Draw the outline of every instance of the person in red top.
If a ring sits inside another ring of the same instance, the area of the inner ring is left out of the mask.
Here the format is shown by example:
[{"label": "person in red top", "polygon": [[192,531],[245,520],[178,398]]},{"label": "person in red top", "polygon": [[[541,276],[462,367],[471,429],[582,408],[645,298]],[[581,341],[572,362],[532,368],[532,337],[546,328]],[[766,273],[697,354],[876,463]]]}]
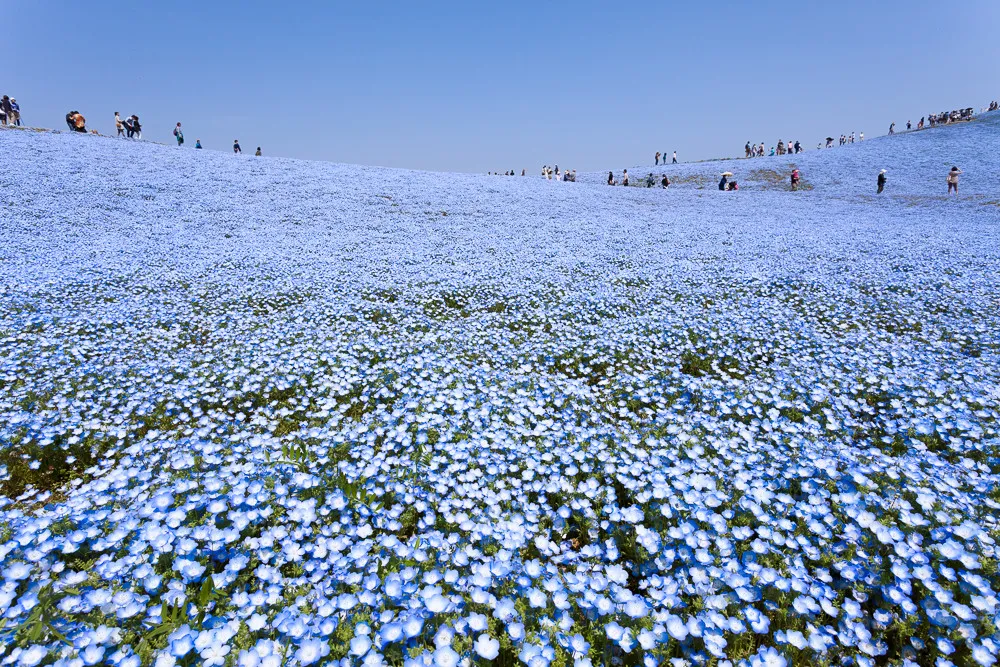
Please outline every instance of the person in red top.
[{"label": "person in red top", "polygon": [[794,169],[791,174],[791,188],[793,191],[797,189],[800,179],[800,174],[798,169]]}]

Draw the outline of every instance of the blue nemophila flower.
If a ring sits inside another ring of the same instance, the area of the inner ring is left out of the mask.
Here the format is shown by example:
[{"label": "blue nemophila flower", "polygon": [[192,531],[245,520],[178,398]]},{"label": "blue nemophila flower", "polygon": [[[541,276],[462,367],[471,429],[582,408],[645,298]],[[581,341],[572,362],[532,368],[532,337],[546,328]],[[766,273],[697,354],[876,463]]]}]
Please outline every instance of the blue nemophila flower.
[{"label": "blue nemophila flower", "polygon": [[482,634],[477,637],[474,648],[478,656],[486,660],[492,660],[496,658],[499,653],[500,642],[486,634]]}]

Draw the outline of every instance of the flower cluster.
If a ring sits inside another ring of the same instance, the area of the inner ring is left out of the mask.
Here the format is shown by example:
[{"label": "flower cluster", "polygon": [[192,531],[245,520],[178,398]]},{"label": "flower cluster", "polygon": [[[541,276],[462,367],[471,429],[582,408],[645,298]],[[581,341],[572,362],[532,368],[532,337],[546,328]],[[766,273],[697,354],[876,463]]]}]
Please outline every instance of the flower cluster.
[{"label": "flower cluster", "polygon": [[975,201],[878,202],[813,190],[807,198],[749,190],[733,201],[686,192],[661,209],[662,193],[579,186],[554,189],[547,181],[436,175],[278,160],[263,162],[78,136],[11,132],[0,177],[0,566],[0,663],[7,665],[391,665],[525,664],[534,666],[834,664],[993,664],[1000,647],[1000,484],[1000,238],[994,210]]}]

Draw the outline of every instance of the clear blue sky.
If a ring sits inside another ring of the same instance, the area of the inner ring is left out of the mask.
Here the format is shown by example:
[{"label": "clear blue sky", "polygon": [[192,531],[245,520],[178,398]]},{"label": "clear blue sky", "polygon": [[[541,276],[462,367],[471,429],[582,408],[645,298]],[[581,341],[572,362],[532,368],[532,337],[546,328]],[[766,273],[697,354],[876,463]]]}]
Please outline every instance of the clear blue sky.
[{"label": "clear blue sky", "polygon": [[812,148],[821,137],[861,130],[871,137],[933,111],[986,104],[1000,96],[1000,3],[996,0],[885,2],[684,2],[393,2],[123,2],[108,4],[42,0],[0,0],[5,54],[0,91],[18,98],[27,124],[62,128],[66,111],[78,108],[101,133],[113,132],[113,111],[141,116],[146,139],[168,142],[175,122],[183,122],[188,147],[199,137],[208,149],[230,150],[235,137],[248,152],[260,145],[268,155],[451,171],[538,170],[543,163],[589,170],[616,169],[652,160],[653,152],[677,150],[682,161],[736,154],[747,140],[774,145],[779,138],[799,139]]}]

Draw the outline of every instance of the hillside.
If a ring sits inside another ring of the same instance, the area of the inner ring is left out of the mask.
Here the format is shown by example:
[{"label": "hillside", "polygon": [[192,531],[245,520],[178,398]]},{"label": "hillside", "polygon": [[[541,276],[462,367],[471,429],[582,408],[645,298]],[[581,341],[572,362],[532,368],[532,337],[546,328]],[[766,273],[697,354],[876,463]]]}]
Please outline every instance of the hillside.
[{"label": "hillside", "polygon": [[[801,154],[748,159],[720,160],[655,167],[640,165],[626,167],[633,176],[645,177],[651,170],[657,174],[667,173],[678,188],[702,187],[710,189],[716,186],[723,171],[731,171],[741,186],[753,189],[787,189],[790,170],[798,167],[805,182],[821,190],[824,197],[875,193],[875,180],[880,168],[888,171],[890,193],[898,195],[942,195],[946,192],[945,175],[952,166],[958,166],[964,173],[963,187],[966,193],[989,194],[994,200],[999,190],[993,181],[996,171],[994,156],[1000,148],[1000,112],[982,114],[973,121],[878,137],[836,148],[816,150],[814,144]],[[607,171],[586,174],[578,181],[606,185]],[[615,167],[615,177],[620,180],[622,167]]]},{"label": "hillside", "polygon": [[[670,190],[606,187],[600,172],[577,182],[432,173],[225,154],[62,133],[0,130],[0,657],[17,664],[196,664],[308,664],[343,659],[359,664],[454,665],[460,661],[568,665],[726,659],[742,665],[883,664],[986,663],[998,650],[1000,499],[1000,210],[994,181],[1000,113],[975,122],[794,156],[672,166]],[[788,193],[765,173],[784,175],[793,161],[812,189]],[[945,198],[944,175],[953,162],[963,169],[961,196]],[[735,172],[741,192],[715,191],[719,167]],[[888,168],[891,185],[882,197],[872,193],[878,168]]]}]

